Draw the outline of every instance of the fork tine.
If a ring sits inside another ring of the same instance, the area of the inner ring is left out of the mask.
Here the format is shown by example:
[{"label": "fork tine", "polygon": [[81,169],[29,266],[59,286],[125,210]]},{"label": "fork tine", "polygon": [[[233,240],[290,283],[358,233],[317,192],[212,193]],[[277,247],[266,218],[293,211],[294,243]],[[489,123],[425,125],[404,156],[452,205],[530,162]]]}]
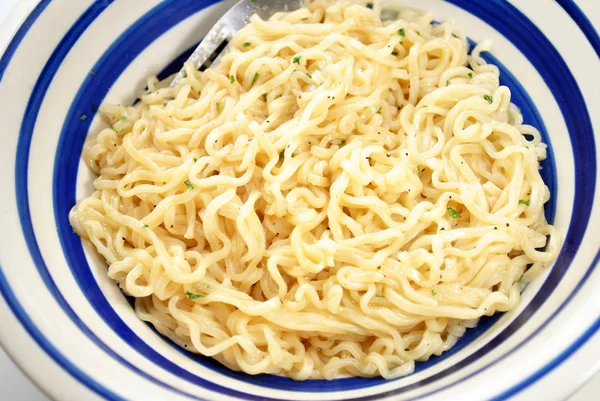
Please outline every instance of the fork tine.
[{"label": "fork tine", "polygon": [[[192,64],[196,70],[200,68],[225,40],[230,39],[230,33],[225,23],[221,20],[219,20],[216,25],[212,28],[193,53],[186,61],[186,63],[192,63]],[[182,68],[173,80],[171,86],[175,86],[176,82],[183,78],[185,74],[184,68]]]},{"label": "fork tine", "polygon": [[[250,0],[241,0],[228,10],[209,32],[186,62],[191,62],[194,66],[196,70],[200,68],[225,40],[231,39],[235,33],[248,23],[251,15],[256,13],[262,18],[267,18],[279,11],[289,11],[300,8],[302,4],[302,0],[264,0],[259,4]],[[177,82],[184,77],[184,69],[182,68],[172,81],[171,87],[176,86]],[[212,63],[218,62],[225,51],[222,51]]]}]

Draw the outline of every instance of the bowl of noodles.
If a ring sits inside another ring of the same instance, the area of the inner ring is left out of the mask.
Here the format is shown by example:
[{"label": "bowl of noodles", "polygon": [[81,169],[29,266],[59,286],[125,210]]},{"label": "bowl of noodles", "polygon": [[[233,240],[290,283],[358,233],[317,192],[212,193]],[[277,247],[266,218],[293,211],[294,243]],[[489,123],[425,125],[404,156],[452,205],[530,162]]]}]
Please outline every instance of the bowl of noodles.
[{"label": "bowl of noodles", "polygon": [[[197,0],[108,1],[43,0],[19,3],[0,32],[4,52],[0,60],[3,184],[0,272],[3,318],[0,337],[5,350],[53,399],[192,400],[563,399],[595,371],[600,354],[599,256],[597,182],[598,114],[599,38],[586,14],[600,16],[598,7],[566,0],[544,5],[522,2],[317,0],[265,20],[256,16],[230,40],[220,60],[199,70],[184,62],[205,34],[233,3]],[[171,86],[172,79],[184,65],[184,78]]]}]

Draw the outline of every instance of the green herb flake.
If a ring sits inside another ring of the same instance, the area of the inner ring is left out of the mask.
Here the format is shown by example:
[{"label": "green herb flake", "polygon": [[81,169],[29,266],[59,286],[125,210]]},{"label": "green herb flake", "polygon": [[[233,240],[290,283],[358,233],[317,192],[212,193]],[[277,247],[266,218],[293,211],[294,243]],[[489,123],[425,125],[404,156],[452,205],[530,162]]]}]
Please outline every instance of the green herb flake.
[{"label": "green herb flake", "polygon": [[252,82],[252,84],[253,86],[258,79],[259,77],[259,75],[257,71],[254,75]]},{"label": "green herb flake", "polygon": [[421,36],[421,33],[418,31],[415,32],[420,36]]},{"label": "green herb flake", "polygon": [[434,296],[438,293],[433,289],[431,290],[432,296]]},{"label": "green herb flake", "polygon": [[473,74],[472,73],[468,73],[468,77],[471,78],[473,78]]},{"label": "green herb flake", "polygon": [[96,73],[92,70],[90,70],[89,74],[93,76],[96,76]]},{"label": "green herb flake", "polygon": [[266,103],[267,99],[267,95],[265,92],[262,96],[264,102],[265,101]]},{"label": "green herb flake", "polygon": [[243,47],[247,47],[251,46],[251,43],[249,42],[245,42],[244,44],[243,42]]},{"label": "green herb flake", "polygon": [[454,208],[450,207],[447,207],[447,211],[449,215],[453,218],[461,218],[462,216],[461,214],[457,212]]},{"label": "green herb flake", "polygon": [[530,200],[519,200],[519,202],[517,203],[521,204],[530,205]]},{"label": "green herb flake", "polygon": [[489,95],[485,95],[483,96],[486,101],[490,104],[494,103],[493,102],[493,97]]},{"label": "green herb flake", "polygon": [[299,65],[300,63],[301,56],[299,55],[295,56],[293,59],[293,63],[295,63]]},{"label": "green herb flake", "polygon": [[190,300],[191,300],[204,297],[207,295],[202,293],[200,294],[195,294],[188,291],[187,290],[186,295]]},{"label": "green herb flake", "polygon": [[524,275],[521,275],[517,281],[518,283],[522,285],[524,282]]},{"label": "green herb flake", "polygon": [[284,152],[286,151],[282,150],[279,154],[279,158],[282,159],[284,158]]},{"label": "green herb flake", "polygon": [[312,76],[308,73],[306,73],[307,77],[310,79],[312,79]]},{"label": "green herb flake", "polygon": [[148,228],[149,227],[146,223],[145,225],[144,223],[143,228]]},{"label": "green herb flake", "polygon": [[87,115],[85,114],[83,114],[80,116],[80,120],[85,121],[87,119]]},{"label": "green herb flake", "polygon": [[402,28],[398,30],[398,34],[402,37],[405,37],[405,30],[406,29]]},{"label": "green herb flake", "polygon": [[235,78],[232,74],[230,77],[230,81],[232,84],[235,83]]},{"label": "green herb flake", "polygon": [[418,178],[421,179],[421,170],[418,166],[416,169],[416,170]]},{"label": "green herb flake", "polygon": [[446,82],[446,86],[449,86],[450,85],[450,81],[448,79]]},{"label": "green herb flake", "polygon": [[380,107],[377,111],[376,113],[379,114],[381,114],[382,107]]},{"label": "green herb flake", "polygon": [[188,180],[184,181],[184,182],[189,189],[189,190],[193,190],[194,189],[193,185],[188,181],[190,180]]},{"label": "green herb flake", "polygon": [[121,117],[121,121],[122,119],[123,121],[128,119],[127,118],[125,115]]},{"label": "green herb flake", "polygon": [[196,162],[197,162],[197,158],[193,158],[193,161]]},{"label": "green herb flake", "polygon": [[252,4],[253,3],[256,3],[258,1],[256,0],[250,0]]},{"label": "green herb flake", "polygon": [[381,294],[376,294],[375,296],[378,298],[385,298],[385,296]]}]

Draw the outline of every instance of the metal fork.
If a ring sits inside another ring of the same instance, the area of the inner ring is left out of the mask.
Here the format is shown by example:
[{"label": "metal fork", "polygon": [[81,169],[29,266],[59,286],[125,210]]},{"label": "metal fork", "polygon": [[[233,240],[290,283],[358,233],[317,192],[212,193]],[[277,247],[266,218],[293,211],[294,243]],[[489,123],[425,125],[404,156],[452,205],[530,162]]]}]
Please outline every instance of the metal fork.
[{"label": "metal fork", "polygon": [[[270,17],[277,12],[286,11],[292,11],[300,8],[302,4],[302,0],[240,0],[220,19],[208,33],[191,55],[186,62],[192,63],[196,69],[199,69],[222,44],[225,40],[230,41],[233,35],[247,24],[253,14],[258,14],[261,18],[266,19]],[[174,87],[185,75],[184,69],[182,68],[171,83],[171,87]],[[224,51],[212,62],[216,64]]]}]

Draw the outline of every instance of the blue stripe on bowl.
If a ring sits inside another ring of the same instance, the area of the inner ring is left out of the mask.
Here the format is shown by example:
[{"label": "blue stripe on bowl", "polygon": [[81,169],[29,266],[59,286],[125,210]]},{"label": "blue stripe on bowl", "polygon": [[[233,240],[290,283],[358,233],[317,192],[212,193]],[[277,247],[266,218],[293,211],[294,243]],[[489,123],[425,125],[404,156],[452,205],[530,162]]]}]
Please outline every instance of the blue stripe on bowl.
[{"label": "blue stripe on bowl", "polygon": [[0,82],[1,82],[5,71],[11,60],[14,54],[31,27],[49,4],[51,0],[41,0],[29,15],[17,31],[10,42],[4,53],[0,59]]},{"label": "blue stripe on bowl", "polygon": [[584,34],[595,51],[598,57],[600,58],[600,38],[596,30],[593,25],[582,11],[573,0],[556,0],[558,4],[562,7],[578,26]]},{"label": "blue stripe on bowl", "polygon": [[28,152],[27,151],[27,153],[28,153]]},{"label": "blue stripe on bowl", "polygon": [[[545,376],[565,361],[571,356],[600,330],[600,317],[599,316],[592,325],[568,347],[543,367],[536,372],[519,383],[491,399],[491,401],[499,401],[508,399],[514,396],[529,386]],[[600,260],[600,251],[598,251],[593,261],[591,266],[597,266]],[[581,372],[582,376],[581,381],[583,381],[587,372]],[[575,294],[571,294],[569,300],[573,298]],[[587,279],[592,271],[588,271]]]},{"label": "blue stripe on bowl", "polygon": [[[32,95],[27,105],[23,118],[17,149],[17,155],[24,154],[28,158],[34,126],[43,100],[56,72],[76,42],[89,26],[114,0],[98,0],[89,7],[77,20],[59,43],[48,60],[32,91]],[[42,257],[35,235],[28,205],[28,160],[17,157],[15,171],[16,195],[20,212],[19,217],[29,251],[41,277],[61,308],[80,330],[104,351],[120,363],[125,365],[133,371],[153,381],[153,378],[127,361],[99,340],[90,328],[81,321],[60,292],[53,279]],[[18,316],[23,316],[24,320],[29,319],[26,312],[18,305],[11,305],[11,309],[19,312]],[[170,391],[190,396],[171,386],[165,385]],[[87,385],[91,390],[100,388],[92,379],[92,384]],[[59,231],[70,228],[68,222],[62,226],[57,227]],[[69,371],[73,364],[63,365],[60,361],[55,361]],[[35,330],[24,323],[34,338]],[[53,347],[46,339],[44,347]],[[103,389],[102,394],[112,394],[109,390]],[[77,379],[80,374],[76,374]]]},{"label": "blue stripe on bowl", "polygon": [[[45,335],[41,332],[21,305],[7,281],[1,266],[0,267],[0,292],[12,312],[22,325],[25,330],[47,355],[51,358],[66,372],[93,392],[108,399],[119,401],[126,401],[103,386],[83,372],[46,339]],[[34,9],[28,16],[11,40],[5,51],[0,59],[0,81],[1,81],[8,66],[20,44],[31,28],[48,5],[51,0],[41,0]]]},{"label": "blue stripe on bowl", "polygon": [[[36,325],[21,305],[18,299],[12,290],[4,274],[2,267],[0,265],[0,292],[12,312],[19,321],[26,331],[45,353],[57,363],[61,368],[86,387],[93,392],[109,400],[122,401],[127,401],[108,389],[81,370],[59,351],[51,342],[46,339],[45,335]],[[13,353],[9,349],[8,353]]]}]

